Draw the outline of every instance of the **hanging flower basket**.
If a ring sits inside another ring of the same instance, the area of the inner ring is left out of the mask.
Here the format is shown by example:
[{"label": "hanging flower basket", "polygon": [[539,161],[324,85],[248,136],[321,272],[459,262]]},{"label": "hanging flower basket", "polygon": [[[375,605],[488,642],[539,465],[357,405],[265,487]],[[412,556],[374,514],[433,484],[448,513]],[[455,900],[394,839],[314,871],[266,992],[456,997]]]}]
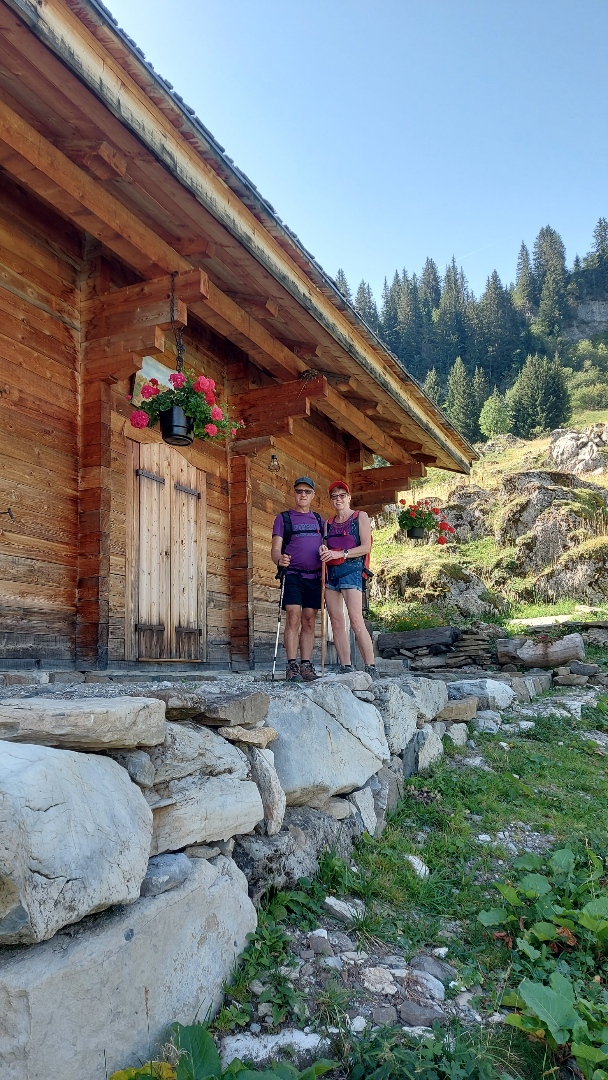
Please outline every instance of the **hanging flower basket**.
[{"label": "hanging flower basket", "polygon": [[443,545],[447,543],[447,534],[454,534],[454,528],[447,521],[442,518],[440,509],[432,505],[431,500],[426,499],[407,506],[405,500],[400,500],[400,504],[403,508],[398,512],[397,519],[399,529],[406,532],[408,539],[424,539],[429,532],[437,531],[437,543]]},{"label": "hanging flower basket", "polygon": [[168,376],[173,389],[163,389],[154,377],[141,387],[142,404],[130,414],[130,423],[134,428],[143,428],[160,423],[163,440],[170,445],[187,446],[196,438],[212,441],[218,441],[235,435],[238,428],[243,427],[242,422],[231,419],[226,406],[216,404],[214,380],[192,372],[177,371]]},{"label": "hanging flower basket", "polygon": [[194,438],[194,420],[186,415],[182,407],[174,406],[160,413],[160,428],[163,440],[167,444],[175,446],[186,446],[191,444]]}]

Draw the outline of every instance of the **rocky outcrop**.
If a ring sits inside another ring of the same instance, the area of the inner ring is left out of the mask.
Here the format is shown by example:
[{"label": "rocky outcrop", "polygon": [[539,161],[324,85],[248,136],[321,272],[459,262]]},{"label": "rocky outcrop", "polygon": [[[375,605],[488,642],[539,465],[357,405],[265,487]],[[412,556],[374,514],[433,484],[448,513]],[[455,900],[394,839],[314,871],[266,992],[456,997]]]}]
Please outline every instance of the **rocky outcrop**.
[{"label": "rocky outcrop", "polygon": [[147,868],[153,818],[142,794],[119,765],[106,758],[45,747],[4,742],[0,744],[0,945],[45,941],[67,924],[74,923],[90,913],[136,900]]},{"label": "rocky outcrop", "polygon": [[476,485],[461,485],[451,490],[447,503],[442,508],[443,514],[455,530],[454,539],[460,542],[466,542],[472,540],[478,540],[493,533],[491,518],[496,505],[496,500],[489,492]]},{"label": "rocky outcrop", "polygon": [[601,536],[584,543],[561,556],[556,565],[544,571],[537,579],[535,585],[538,592],[550,599],[562,596],[576,596],[578,600],[591,604],[604,604],[608,598],[608,538]]},{"label": "rocky outcrop", "polygon": [[[70,1080],[103,1080],[114,1071],[156,1057],[172,1019],[187,1025],[218,1010],[224,982],[231,976],[235,960],[246,944],[246,935],[256,928],[256,913],[247,895],[247,882],[232,860],[219,857],[212,863],[194,859],[191,873],[179,887],[86,921],[70,932],[35,948],[10,950],[0,956],[0,1057],[7,1080],[35,1080],[47,1076]],[[119,768],[111,762],[103,763],[111,769]]]},{"label": "rocky outcrop", "polygon": [[552,432],[550,438],[550,456],[556,466],[576,475],[587,474],[602,474],[608,465],[608,424],[596,424],[582,432],[564,429],[557,429]]}]

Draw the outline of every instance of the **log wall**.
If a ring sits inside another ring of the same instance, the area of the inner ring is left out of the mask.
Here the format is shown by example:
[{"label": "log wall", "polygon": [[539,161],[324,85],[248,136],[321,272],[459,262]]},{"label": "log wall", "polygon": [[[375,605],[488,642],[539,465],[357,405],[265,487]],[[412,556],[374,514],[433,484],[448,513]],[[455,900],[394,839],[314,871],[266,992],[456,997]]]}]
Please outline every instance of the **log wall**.
[{"label": "log wall", "polygon": [[6,515],[0,516],[0,660],[70,661],[74,659],[78,534],[78,412],[79,298],[82,269],[81,245],[77,232],[2,176],[0,189],[0,510],[13,509],[14,522]]}]

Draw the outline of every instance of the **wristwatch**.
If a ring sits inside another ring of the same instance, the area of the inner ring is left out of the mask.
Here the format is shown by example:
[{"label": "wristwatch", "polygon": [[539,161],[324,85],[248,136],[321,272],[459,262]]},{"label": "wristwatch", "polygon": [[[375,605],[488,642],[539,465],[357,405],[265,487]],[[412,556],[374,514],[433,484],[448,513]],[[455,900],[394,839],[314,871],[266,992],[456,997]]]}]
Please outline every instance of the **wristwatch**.
[{"label": "wristwatch", "polygon": [[350,549],[344,549],[343,552],[345,560],[348,558],[348,550]]}]

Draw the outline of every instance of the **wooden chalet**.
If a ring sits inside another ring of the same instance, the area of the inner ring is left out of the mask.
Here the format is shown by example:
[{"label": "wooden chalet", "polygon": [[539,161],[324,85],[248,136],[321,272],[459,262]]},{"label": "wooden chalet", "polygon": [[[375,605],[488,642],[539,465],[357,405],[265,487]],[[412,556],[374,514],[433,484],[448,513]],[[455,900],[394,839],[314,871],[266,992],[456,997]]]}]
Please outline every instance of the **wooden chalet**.
[{"label": "wooden chalet", "polygon": [[[346,475],[358,506],[374,513],[430,464],[466,474],[475,452],[350,307],[327,275],[199,120],[97,0],[0,0],[0,665],[6,669],[23,664],[91,669],[156,660],[247,666],[269,659],[276,625],[277,588],[269,552],[272,519],[291,502],[293,479],[304,473],[316,479],[325,512],[327,483]],[[163,443],[157,430],[135,430],[128,422],[133,378],[149,356],[173,370],[176,350],[170,327],[169,302],[172,272],[189,366],[213,378],[246,427],[227,447],[197,440],[182,452]],[[391,464],[370,471],[373,453]],[[268,470],[274,453],[281,471]]]}]

